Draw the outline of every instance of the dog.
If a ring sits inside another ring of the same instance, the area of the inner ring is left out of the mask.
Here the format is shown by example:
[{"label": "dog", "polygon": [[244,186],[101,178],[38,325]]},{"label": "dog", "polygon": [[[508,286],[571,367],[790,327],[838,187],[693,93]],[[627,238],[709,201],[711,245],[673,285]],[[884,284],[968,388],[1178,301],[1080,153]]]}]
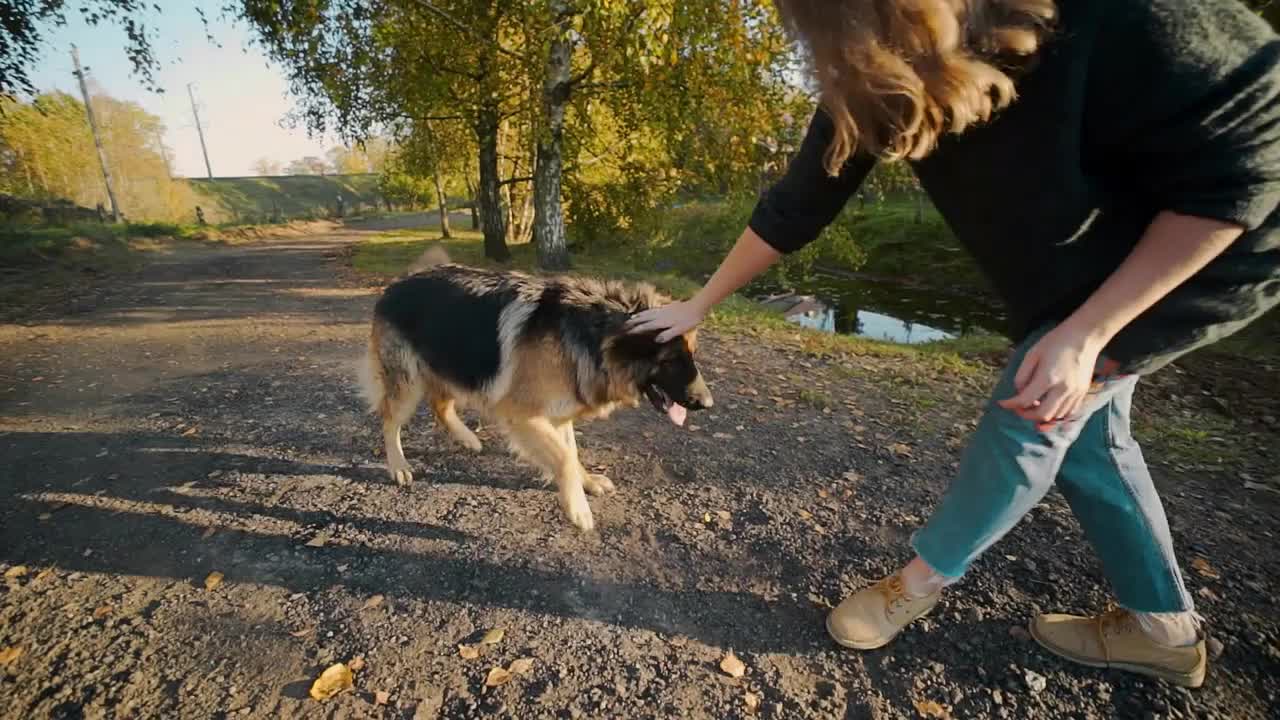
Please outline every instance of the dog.
[{"label": "dog", "polygon": [[696,329],[660,345],[655,334],[629,335],[623,327],[630,315],[671,301],[649,285],[573,277],[540,277],[517,272],[479,269],[450,263],[442,248],[425,251],[406,277],[387,287],[375,306],[367,354],[359,379],[371,411],[381,418],[388,470],[395,483],[408,487],[413,473],[401,446],[401,430],[425,397],[439,424],[465,449],[481,451],[481,440],[458,418],[458,406],[476,409],[493,420],[517,455],[532,463],[556,484],[559,503],[571,523],[586,532],[595,526],[585,493],[599,495],[616,490],[609,477],[586,472],[579,459],[573,423],[607,416],[620,407],[637,407],[642,397],[681,427],[689,411],[712,407],[713,398],[693,359],[697,346]]}]

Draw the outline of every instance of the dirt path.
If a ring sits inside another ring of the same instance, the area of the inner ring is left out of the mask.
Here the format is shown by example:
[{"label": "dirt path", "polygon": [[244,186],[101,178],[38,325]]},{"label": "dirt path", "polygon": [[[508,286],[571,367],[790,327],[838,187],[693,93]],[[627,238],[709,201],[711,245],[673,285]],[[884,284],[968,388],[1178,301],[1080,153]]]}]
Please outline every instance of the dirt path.
[{"label": "dirt path", "polygon": [[[1222,478],[1162,475],[1185,561],[1204,556],[1211,565],[1189,578],[1226,649],[1204,690],[1190,693],[1125,676],[1075,668],[1039,653],[1019,628],[1036,609],[1085,610],[1105,602],[1100,575],[1060,497],[1043,503],[926,621],[886,650],[860,655],[837,650],[825,637],[821,620],[829,604],[905,559],[905,540],[944,486],[976,404],[963,392],[959,411],[925,416],[858,377],[875,370],[799,356],[746,338],[708,337],[704,365],[719,403],[684,432],[642,409],[582,429],[585,463],[608,470],[621,492],[592,502],[600,531],[583,537],[563,521],[550,494],[483,429],[484,455],[464,456],[420,417],[405,438],[420,481],[407,493],[386,482],[374,429],[352,391],[350,368],[362,345],[374,290],[349,279],[342,263],[351,235],[295,239],[233,249],[183,248],[48,318],[0,326],[0,693],[0,718],[192,717],[905,718],[948,709],[953,717],[1274,718],[1280,690],[1275,497],[1223,491]],[[356,690],[322,705],[306,697],[311,680],[328,664],[359,657]],[[489,669],[532,657],[530,671],[499,687],[485,688]],[[730,649],[747,663],[745,678],[729,679],[717,665]],[[467,660],[458,651],[496,627],[505,635]],[[208,591],[204,579],[216,570],[225,579]]]}]

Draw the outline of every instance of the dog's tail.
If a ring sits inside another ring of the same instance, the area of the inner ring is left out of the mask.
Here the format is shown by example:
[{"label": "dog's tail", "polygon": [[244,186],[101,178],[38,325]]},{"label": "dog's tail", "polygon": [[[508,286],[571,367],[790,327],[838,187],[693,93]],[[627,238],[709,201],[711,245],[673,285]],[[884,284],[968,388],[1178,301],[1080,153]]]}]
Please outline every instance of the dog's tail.
[{"label": "dog's tail", "polygon": [[367,404],[368,412],[373,413],[378,412],[384,403],[386,392],[379,347],[380,343],[378,324],[375,319],[374,329],[369,338],[366,354],[358,363],[357,372],[357,377],[360,394]]},{"label": "dog's tail", "polygon": [[435,266],[450,263],[451,261],[447,253],[443,247],[437,244],[429,247],[412,263],[409,269],[410,274],[414,274],[422,272]]}]

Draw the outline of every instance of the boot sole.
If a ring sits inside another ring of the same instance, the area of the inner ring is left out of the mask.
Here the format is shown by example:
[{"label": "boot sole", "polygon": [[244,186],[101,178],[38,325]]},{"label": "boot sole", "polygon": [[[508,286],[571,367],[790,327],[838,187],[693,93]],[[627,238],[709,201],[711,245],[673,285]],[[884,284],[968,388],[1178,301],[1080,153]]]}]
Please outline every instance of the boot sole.
[{"label": "boot sole", "polygon": [[1038,634],[1034,622],[1028,624],[1028,629],[1032,637],[1042,648],[1059,657],[1077,664],[1100,669],[1117,669],[1165,681],[1187,688],[1197,688],[1202,686],[1205,678],[1205,666],[1200,667],[1191,673],[1181,673],[1151,666],[1119,662],[1109,662],[1083,658],[1072,654],[1049,643]]}]

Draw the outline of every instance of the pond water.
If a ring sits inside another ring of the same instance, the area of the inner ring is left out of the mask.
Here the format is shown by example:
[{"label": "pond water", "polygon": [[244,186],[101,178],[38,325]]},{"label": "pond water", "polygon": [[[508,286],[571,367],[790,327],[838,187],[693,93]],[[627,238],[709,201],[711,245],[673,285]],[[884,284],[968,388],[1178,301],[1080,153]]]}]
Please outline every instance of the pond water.
[{"label": "pond water", "polygon": [[942,289],[860,276],[819,272],[807,280],[783,288],[762,283],[750,288],[751,294],[767,306],[782,313],[789,322],[825,332],[846,334],[873,339],[908,344],[950,339],[974,333],[1002,333],[1005,328],[1006,317],[996,301],[985,297],[949,292]]}]

